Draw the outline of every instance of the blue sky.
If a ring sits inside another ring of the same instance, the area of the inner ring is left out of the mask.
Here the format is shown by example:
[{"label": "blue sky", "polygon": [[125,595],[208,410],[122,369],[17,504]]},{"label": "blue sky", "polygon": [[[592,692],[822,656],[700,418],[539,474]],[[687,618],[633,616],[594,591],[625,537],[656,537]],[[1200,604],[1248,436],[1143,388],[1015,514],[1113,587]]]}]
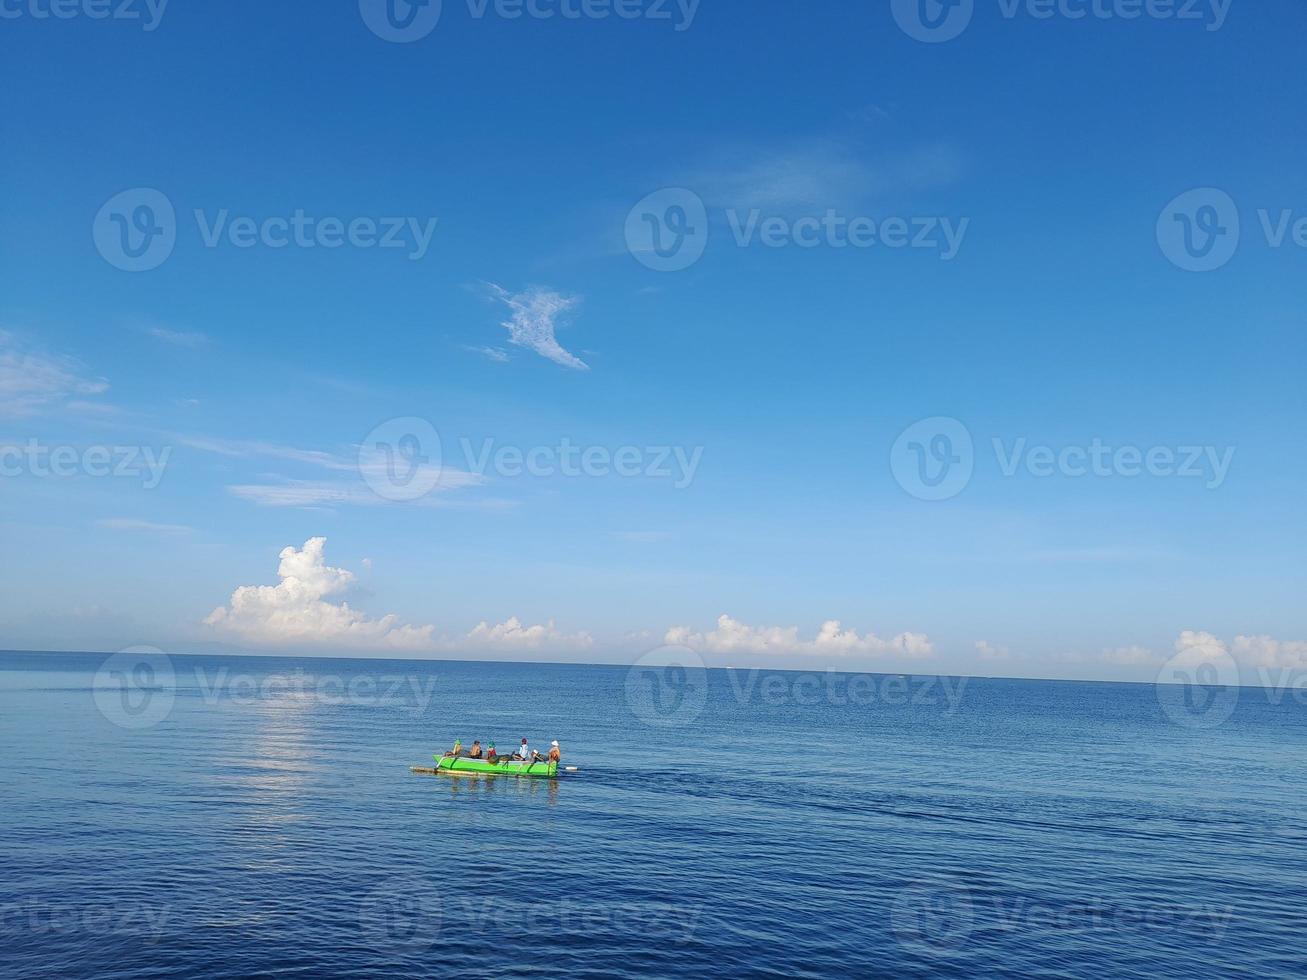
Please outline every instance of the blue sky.
[{"label": "blue sky", "polygon": [[[49,6],[23,0],[0,25],[7,100],[0,153],[0,444],[11,447],[0,483],[0,647],[408,651],[412,654],[626,660],[674,636],[711,660],[1148,679],[1190,634],[1282,664],[1303,660],[1303,248],[1293,223],[1307,215],[1299,42],[1307,11],[1289,0],[1175,5],[1193,17],[1128,16],[1129,0],[1056,6],[976,0],[958,37],[920,41],[900,25],[911,4],[676,4],[632,3],[630,19],[510,17],[447,0],[429,35],[397,44],[371,31],[359,5],[170,4],[143,19],[38,16]],[[426,419],[439,435],[440,483],[417,501],[385,500],[359,470],[380,466],[375,427],[400,418]],[[478,474],[464,451],[532,450],[556,463],[564,440],[612,462],[623,447],[640,475],[517,475],[493,464]],[[173,248],[153,269],[126,272],[112,237],[135,220],[142,187],[171,205]],[[400,219],[399,247],[274,245],[297,212],[311,222]],[[168,452],[162,475],[91,476],[85,461],[91,446]],[[663,271],[627,229],[658,226],[669,243],[688,200],[691,247]],[[1158,452],[1152,471],[1133,475],[1129,455],[1081,476],[1074,460],[1096,445]],[[1185,221],[1232,241],[1232,214],[1240,228],[1232,254],[1175,251]],[[889,236],[858,248],[815,228],[827,215]],[[72,448],[75,474],[46,475],[22,446]],[[944,500],[911,478],[942,463],[958,460]],[[271,230],[241,248],[228,232],[240,218]],[[1073,453],[1044,477],[1035,448]],[[895,218],[923,247],[894,245]],[[287,547],[299,585],[277,577]]]}]

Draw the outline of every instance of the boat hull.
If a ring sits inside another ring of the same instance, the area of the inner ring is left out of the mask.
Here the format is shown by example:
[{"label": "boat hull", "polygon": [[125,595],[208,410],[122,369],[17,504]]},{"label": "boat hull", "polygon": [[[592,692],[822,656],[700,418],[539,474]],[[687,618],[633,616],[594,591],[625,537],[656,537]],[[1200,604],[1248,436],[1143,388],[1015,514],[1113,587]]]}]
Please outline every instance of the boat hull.
[{"label": "boat hull", "polygon": [[504,761],[491,762],[481,759],[472,759],[464,757],[454,758],[446,756],[435,757],[436,767],[432,770],[419,770],[414,766],[414,771],[457,774],[480,774],[498,776],[511,776],[535,778],[555,778],[558,773],[558,762],[540,761],[528,763],[518,760],[505,759]]}]

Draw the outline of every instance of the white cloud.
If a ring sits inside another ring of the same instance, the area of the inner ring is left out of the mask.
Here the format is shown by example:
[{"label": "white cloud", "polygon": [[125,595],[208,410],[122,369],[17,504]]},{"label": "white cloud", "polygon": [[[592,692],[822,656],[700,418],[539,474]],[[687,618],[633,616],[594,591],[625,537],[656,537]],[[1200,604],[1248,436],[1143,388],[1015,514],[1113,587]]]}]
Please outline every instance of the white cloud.
[{"label": "white cloud", "polygon": [[1011,653],[1008,647],[1001,645],[992,644],[985,640],[980,640],[975,642],[975,648],[981,660],[1006,660],[1011,659]]},{"label": "white cloud", "polygon": [[[333,474],[352,474],[341,478],[321,479],[301,479],[275,475],[261,475],[267,482],[229,485],[226,490],[234,496],[262,506],[287,507],[373,506],[393,502],[373,490],[373,486],[386,487],[391,462],[378,447],[357,447],[355,453],[347,456],[320,450],[303,449],[254,440],[237,440],[178,434],[171,437],[182,445],[234,459],[264,458],[319,468]],[[427,495],[408,502],[426,506],[444,506],[436,499],[437,493],[481,485],[486,481],[481,475],[443,464],[437,456],[415,466],[412,472],[404,474],[409,484],[432,488]],[[482,506],[493,502],[481,501]]]},{"label": "white cloud", "polygon": [[357,584],[354,573],[325,564],[325,537],[309,538],[302,548],[286,547],[280,554],[279,585],[237,587],[228,605],[216,608],[203,623],[254,645],[274,647],[313,644],[345,649],[400,650],[416,652],[513,651],[587,647],[594,642],[588,633],[567,634],[559,631],[552,620],[543,625],[525,625],[515,616],[496,626],[483,621],[466,634],[451,637],[437,635],[435,626],[403,624],[392,614],[372,619],[342,598]]},{"label": "white cloud", "polygon": [[108,518],[96,522],[97,526],[106,529],[155,532],[159,533],[176,534],[190,533],[194,528],[184,525],[157,523],[144,520],[128,518]]},{"label": "white cloud", "polygon": [[1252,667],[1287,668],[1307,668],[1307,642],[1297,641],[1281,641],[1266,635],[1252,636],[1235,636],[1232,650],[1237,661]]},{"label": "white cloud", "polygon": [[587,648],[593,645],[593,638],[587,633],[566,634],[558,631],[553,620],[543,624],[526,626],[514,615],[503,623],[491,626],[487,621],[482,621],[460,640],[450,642],[456,646],[501,649],[538,649],[549,647]]},{"label": "white cloud", "polygon": [[45,354],[22,346],[13,334],[0,329],[0,416],[25,417],[45,409],[87,396],[103,393],[109,387],[105,380],[86,377],[83,365],[70,358]]},{"label": "white cloud", "polygon": [[290,546],[281,551],[277,586],[240,586],[233,592],[229,606],[216,608],[204,621],[206,625],[231,633],[253,644],[274,646],[307,643],[324,643],[338,646],[363,648],[420,649],[433,647],[435,627],[401,624],[393,613],[374,620],[344,601],[328,601],[350,590],[356,577],[347,570],[325,565],[325,537],[309,538],[301,550]]},{"label": "white cloud", "polygon": [[614,538],[631,543],[650,544],[668,540],[671,536],[669,532],[657,530],[629,530],[614,532]]},{"label": "white cloud", "polygon": [[1104,650],[1100,659],[1106,663],[1125,666],[1156,665],[1160,663],[1161,659],[1149,649],[1138,645],[1134,645],[1112,649]]},{"label": "white cloud", "polygon": [[164,343],[185,348],[199,348],[207,345],[210,341],[209,336],[197,331],[178,331],[156,326],[145,327],[145,332],[150,336]]},{"label": "white cloud", "polygon": [[505,363],[509,361],[509,356],[508,352],[499,347],[465,345],[463,348],[471,352],[480,354],[493,361],[500,363]]},{"label": "white cloud", "polygon": [[501,324],[508,332],[510,343],[532,350],[559,364],[578,370],[588,370],[589,366],[559,345],[555,336],[559,318],[580,304],[580,299],[540,287],[533,287],[519,293],[511,293],[496,284],[488,283],[492,295],[508,306],[512,317]]},{"label": "white cloud", "polygon": [[685,646],[706,653],[741,653],[831,655],[893,655],[916,658],[927,657],[934,653],[928,637],[919,633],[902,633],[886,641],[871,633],[860,635],[854,630],[842,630],[839,620],[830,620],[823,623],[815,637],[809,640],[800,639],[798,626],[751,626],[724,614],[718,618],[716,629],[706,633],[696,632],[685,626],[674,626],[664,636],[664,643]]},{"label": "white cloud", "polygon": [[[283,479],[276,483],[228,485],[228,492],[241,499],[266,507],[300,507],[373,506],[393,503],[363,484]],[[452,506],[438,496],[439,491],[477,485],[483,482],[482,477],[458,470],[441,472],[439,485],[429,495],[405,502],[415,505],[433,507]],[[475,506],[487,509],[498,509],[506,504],[501,500],[480,500],[475,502]]]},{"label": "white cloud", "polygon": [[957,154],[945,146],[925,146],[905,151],[873,154],[840,139],[812,138],[780,147],[745,147],[724,152],[707,168],[684,178],[688,187],[699,189],[709,205],[740,209],[758,208],[770,212],[851,208],[870,199],[953,182],[962,169]]},{"label": "white cloud", "polygon": [[702,173],[689,186],[703,186],[705,199],[711,204],[740,208],[786,209],[792,207],[831,207],[863,195],[873,180],[872,170],[847,148],[827,142],[814,142],[777,151],[743,153],[722,162],[718,168]]},{"label": "white cloud", "polygon": [[1223,660],[1228,654],[1226,644],[1210,633],[1186,630],[1181,632],[1174,644],[1175,655],[1174,662],[1175,666],[1196,666],[1216,660]]},{"label": "white cloud", "polygon": [[318,466],[329,470],[346,471],[356,468],[355,460],[320,450],[306,450],[253,440],[237,440],[178,434],[172,437],[181,445],[232,458],[246,458],[263,457]]},{"label": "white cloud", "polygon": [[1230,646],[1211,633],[1187,630],[1181,632],[1174,645],[1176,653],[1174,660],[1177,666],[1198,666],[1205,663],[1228,661],[1231,657],[1240,667],[1253,669],[1276,668],[1307,669],[1307,641],[1285,641],[1266,635],[1237,635]]},{"label": "white cloud", "polygon": [[77,399],[66,402],[64,406],[69,412],[81,415],[105,418],[116,417],[122,415],[122,409],[112,404],[103,402],[94,402]]}]

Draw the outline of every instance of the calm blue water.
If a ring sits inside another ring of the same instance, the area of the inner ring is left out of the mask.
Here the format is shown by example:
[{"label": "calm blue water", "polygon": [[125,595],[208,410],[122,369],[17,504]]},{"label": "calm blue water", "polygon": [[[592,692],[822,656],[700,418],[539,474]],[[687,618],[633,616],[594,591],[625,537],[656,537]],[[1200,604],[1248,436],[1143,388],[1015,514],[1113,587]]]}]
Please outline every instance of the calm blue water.
[{"label": "calm blue water", "polygon": [[[5,830],[0,859],[0,974],[9,977],[429,976],[722,977],[950,976],[1101,977],[1301,976],[1307,969],[1307,706],[1244,688],[1229,719],[1208,729],[1175,722],[1148,685],[950,679],[949,698],[938,681],[710,671],[702,709],[672,675],[664,692],[616,667],[183,657],[101,672],[103,656],[0,654],[0,784]],[[420,776],[407,771],[459,736],[512,744],[524,734],[541,746],[556,736],[579,773],[556,782]]]}]

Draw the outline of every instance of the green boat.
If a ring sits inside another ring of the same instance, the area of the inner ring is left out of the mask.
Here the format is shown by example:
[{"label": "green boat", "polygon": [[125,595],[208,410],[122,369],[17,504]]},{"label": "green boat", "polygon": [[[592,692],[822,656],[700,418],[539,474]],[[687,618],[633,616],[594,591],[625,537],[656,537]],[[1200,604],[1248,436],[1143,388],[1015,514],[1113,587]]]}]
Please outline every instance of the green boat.
[{"label": "green boat", "polygon": [[458,774],[478,774],[512,776],[524,776],[536,778],[556,778],[559,771],[558,763],[543,760],[531,762],[517,760],[502,756],[493,762],[482,759],[474,759],[462,756],[456,758],[448,756],[432,756],[436,761],[436,767],[410,767],[412,772],[423,774],[434,774],[442,772]]}]

